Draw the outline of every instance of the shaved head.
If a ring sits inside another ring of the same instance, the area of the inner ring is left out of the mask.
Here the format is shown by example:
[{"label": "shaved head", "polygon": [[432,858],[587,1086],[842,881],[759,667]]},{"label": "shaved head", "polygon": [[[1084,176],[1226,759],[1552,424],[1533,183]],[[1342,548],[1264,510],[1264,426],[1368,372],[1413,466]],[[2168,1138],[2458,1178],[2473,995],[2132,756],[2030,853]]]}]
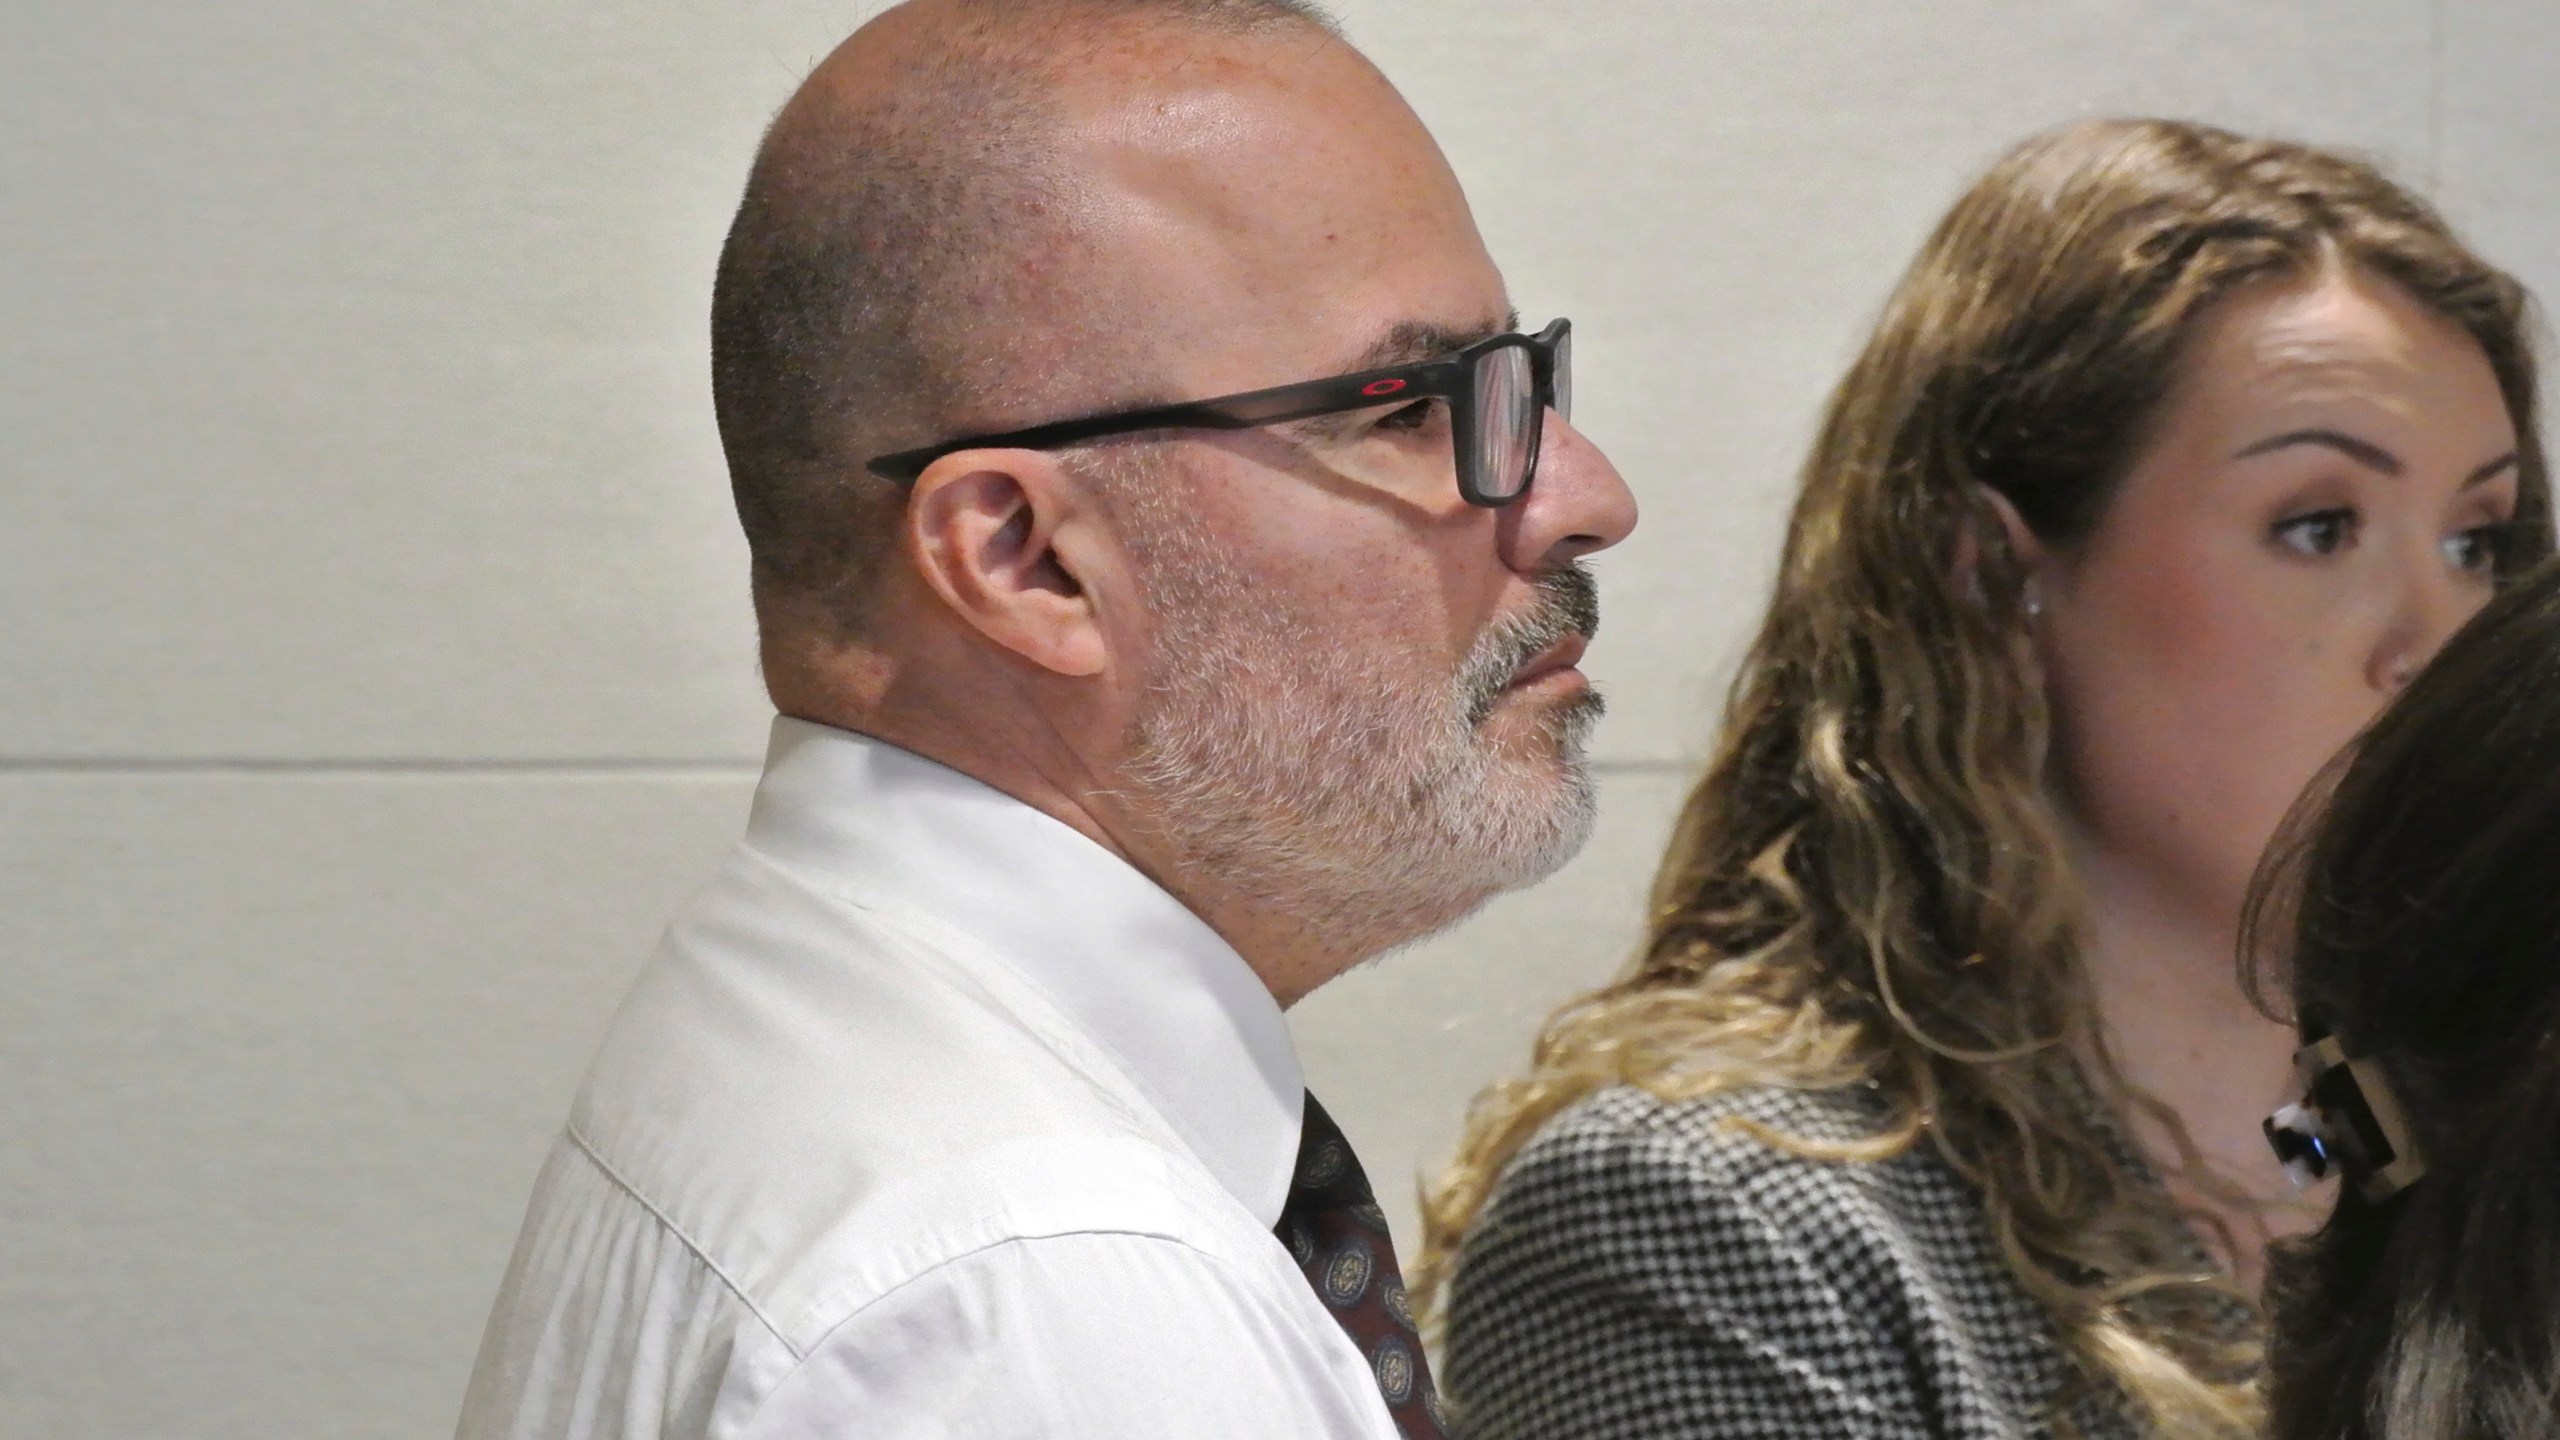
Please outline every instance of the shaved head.
[{"label": "shaved head", "polygon": [[1049,418],[1046,407],[1125,399],[1139,361],[1125,340],[1150,317],[1097,238],[1115,219],[1095,214],[1062,137],[1123,79],[1278,49],[1351,55],[1322,11],[1299,0],[913,0],[867,25],[818,67],[768,130],[720,259],[712,317],[714,397],[765,628],[860,635],[879,566],[893,542],[901,492],[864,470],[872,456],[989,425]]},{"label": "shaved head", "polygon": [[[1485,443],[1459,396],[1368,389],[1376,404],[1248,428],[1178,426],[1047,448],[969,442],[971,437],[1416,363],[1518,328],[1510,296],[1447,157],[1394,85],[1300,0],[909,0],[866,25],[815,69],[768,131],[721,261],[713,325],[718,414],[753,560],[765,685],[783,714],[875,736],[1021,797],[1127,857],[1236,945],[1283,1004],[1358,959],[1411,938],[1558,864],[1589,821],[1581,739],[1598,707],[1574,663],[1593,628],[1589,586],[1574,563],[1626,534],[1635,512],[1620,476],[1550,405],[1533,486],[1498,510],[1461,491],[1459,448]],[[904,484],[874,477],[870,461],[914,449],[937,453]]]}]

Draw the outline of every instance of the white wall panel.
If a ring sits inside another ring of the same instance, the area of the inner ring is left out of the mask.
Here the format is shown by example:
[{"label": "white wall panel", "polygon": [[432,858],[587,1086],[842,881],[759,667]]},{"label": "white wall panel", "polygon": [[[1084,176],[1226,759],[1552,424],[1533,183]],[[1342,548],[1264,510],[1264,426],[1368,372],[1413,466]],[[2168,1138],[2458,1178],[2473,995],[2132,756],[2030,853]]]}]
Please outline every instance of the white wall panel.
[{"label": "white wall panel", "polygon": [[365,0],[259,0],[249,5],[8,6],[0,67],[0,435],[0,676],[0,755],[755,757],[763,736],[739,543],[712,426],[705,354],[711,264],[761,124],[838,32],[845,6],[814,3],[412,6]]},{"label": "white wall panel", "polygon": [[2543,329],[2546,400],[2560,396],[2548,318],[2560,298],[2560,158],[2560,93],[2551,82],[2552,61],[2560,54],[2560,6],[2455,0],[2444,7],[2442,97],[2436,122],[2445,202],[2454,220],[2494,259],[2517,272],[2539,295],[2546,315]]},{"label": "white wall panel", "polygon": [[[0,50],[0,252],[0,432],[0,675],[0,755],[752,758],[761,737],[741,568],[710,421],[702,340],[712,258],[758,127],[804,66],[866,7],[810,4],[424,7],[261,0],[249,6],[21,7]],[[1349,22],[1445,138],[1528,312],[1573,312],[1584,327],[1584,417],[1645,497],[1648,525],[1609,568],[1611,628],[1594,664],[1624,702],[1601,744],[1620,759],[1695,750],[1704,704],[1763,587],[1788,477],[1815,408],[1894,271],[1965,175],[2029,128],[2095,110],[2175,110],[2398,150],[2425,133],[2428,30],[2422,0],[1967,0],[1935,5],[1617,2],[1562,9],[1539,0],[1362,0]]]},{"label": "white wall panel", "polygon": [[0,777],[0,1215],[0,1435],[238,1440],[446,1435],[537,1166],[615,1001],[661,925],[742,824],[751,774],[647,778]]}]

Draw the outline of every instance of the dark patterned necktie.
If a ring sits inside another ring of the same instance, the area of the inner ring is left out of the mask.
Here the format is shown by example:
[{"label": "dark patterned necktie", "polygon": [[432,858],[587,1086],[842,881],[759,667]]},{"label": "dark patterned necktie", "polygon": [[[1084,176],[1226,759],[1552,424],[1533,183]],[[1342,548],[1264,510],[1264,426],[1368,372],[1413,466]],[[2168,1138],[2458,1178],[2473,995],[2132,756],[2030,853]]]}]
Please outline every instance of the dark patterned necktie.
[{"label": "dark patterned necktie", "polygon": [[1291,1189],[1276,1230],[1333,1316],[1368,1360],[1389,1410],[1405,1440],[1445,1440],[1445,1424],[1393,1250],[1386,1219],[1344,1135],[1311,1094],[1306,1097],[1301,1142]]}]

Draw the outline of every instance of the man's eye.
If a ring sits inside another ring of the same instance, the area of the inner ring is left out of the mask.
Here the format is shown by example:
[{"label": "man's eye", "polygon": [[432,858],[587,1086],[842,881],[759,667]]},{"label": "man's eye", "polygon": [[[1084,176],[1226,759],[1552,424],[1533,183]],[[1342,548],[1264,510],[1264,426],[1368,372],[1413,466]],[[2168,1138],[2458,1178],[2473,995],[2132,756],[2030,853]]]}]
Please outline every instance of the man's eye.
[{"label": "man's eye", "polygon": [[2335,508],[2300,516],[2279,523],[2273,531],[2278,542],[2300,554],[2318,556],[2331,555],[2343,548],[2354,539],[2357,517],[2352,509]]},{"label": "man's eye", "polygon": [[1428,429],[1435,421],[1445,402],[1434,396],[1398,407],[1379,419],[1375,427],[1381,430],[1414,432]]}]

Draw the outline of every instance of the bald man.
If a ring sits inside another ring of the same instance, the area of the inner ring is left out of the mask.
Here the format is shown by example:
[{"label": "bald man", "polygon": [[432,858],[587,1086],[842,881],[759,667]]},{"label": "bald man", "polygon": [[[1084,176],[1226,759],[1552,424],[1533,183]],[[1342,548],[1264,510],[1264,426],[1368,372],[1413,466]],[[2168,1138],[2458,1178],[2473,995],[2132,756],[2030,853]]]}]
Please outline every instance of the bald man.
[{"label": "bald man", "polygon": [[1434,1437],[1442,1424],[1379,1208],[1339,1132],[1304,1089],[1282,1011],[1330,978],[1554,870],[1583,842],[1593,806],[1581,748],[1600,703],[1575,666],[1597,618],[1583,557],[1624,537],[1635,509],[1615,470],[1568,424],[1569,330],[1521,331],[1449,166],[1396,91],[1313,12],[1292,0],[915,0],[868,25],[819,67],[770,128],[721,260],[712,323],[717,411],[752,560],[765,678],[780,714],[744,841],[671,927],[617,1018],[539,1182],[467,1396],[461,1436],[481,1437],[1289,1437]]}]

